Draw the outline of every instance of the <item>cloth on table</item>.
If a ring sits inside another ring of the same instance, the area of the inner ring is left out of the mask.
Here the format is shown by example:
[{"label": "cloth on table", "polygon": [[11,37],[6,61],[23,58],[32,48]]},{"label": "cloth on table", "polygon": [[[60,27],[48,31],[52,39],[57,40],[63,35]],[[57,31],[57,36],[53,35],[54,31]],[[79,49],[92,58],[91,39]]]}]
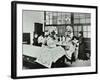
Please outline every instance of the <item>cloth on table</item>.
[{"label": "cloth on table", "polygon": [[73,42],[68,42],[65,47],[66,55],[67,58],[71,60],[71,58],[74,51],[75,53],[75,49],[76,47],[71,43]]},{"label": "cloth on table", "polygon": [[52,63],[52,62],[56,62],[59,58],[66,54],[64,49],[63,48],[59,46],[60,47],[49,48],[51,47],[45,46],[47,47],[42,47],[41,50],[41,54],[38,56],[37,57],[36,63],[37,62],[49,68],[51,67]]},{"label": "cloth on table", "polygon": [[23,48],[23,55],[24,55],[36,58],[41,52],[41,47],[37,46],[29,45],[25,45],[24,43]]}]

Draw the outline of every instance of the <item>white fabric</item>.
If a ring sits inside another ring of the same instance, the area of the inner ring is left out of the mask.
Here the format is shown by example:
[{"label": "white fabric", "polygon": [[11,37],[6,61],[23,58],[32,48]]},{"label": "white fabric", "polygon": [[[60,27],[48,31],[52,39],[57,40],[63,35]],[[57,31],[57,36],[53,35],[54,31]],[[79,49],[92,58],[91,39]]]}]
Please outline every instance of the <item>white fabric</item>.
[{"label": "white fabric", "polygon": [[47,43],[48,47],[56,47],[56,40],[54,40],[50,37],[47,38]]},{"label": "white fabric", "polygon": [[29,56],[37,58],[36,61],[37,62],[49,68],[51,67],[53,61],[54,62],[55,62],[64,55],[66,55],[66,58],[67,56],[70,60],[72,55],[72,54],[75,50],[75,46],[70,42],[65,45],[67,48],[69,45],[69,50],[65,50],[60,46],[56,47],[52,46],[54,47],[47,46],[39,47],[29,45],[25,46],[24,44],[23,49],[23,54]]},{"label": "white fabric", "polygon": [[58,47],[52,48],[45,46],[47,47],[42,47],[41,53],[37,58],[36,62],[37,62],[49,68],[51,67],[52,63],[52,62],[56,62],[59,58],[66,54],[64,49],[62,47]]},{"label": "white fabric", "polygon": [[68,42],[66,46],[66,50],[65,48],[66,53],[66,57],[68,57],[71,61],[72,54],[75,50],[75,46],[71,43],[73,42]]},{"label": "white fabric", "polygon": [[40,64],[45,66],[49,68],[51,67],[52,63],[52,62],[56,62],[59,58],[66,54],[64,49],[63,48],[59,46],[60,47],[51,48],[46,46],[42,47],[38,47],[30,45],[23,45],[23,55],[24,55],[37,58],[36,62],[40,63]]},{"label": "white fabric", "polygon": [[38,43],[43,43],[43,39],[45,39],[41,36],[39,36],[38,41]]}]

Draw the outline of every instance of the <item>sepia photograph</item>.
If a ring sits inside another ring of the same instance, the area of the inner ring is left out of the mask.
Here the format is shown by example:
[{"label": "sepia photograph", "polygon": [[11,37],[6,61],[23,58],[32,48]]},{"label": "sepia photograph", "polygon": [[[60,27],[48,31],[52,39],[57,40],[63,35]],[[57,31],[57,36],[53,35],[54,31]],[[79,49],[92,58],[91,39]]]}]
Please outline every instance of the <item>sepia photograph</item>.
[{"label": "sepia photograph", "polygon": [[14,1],[13,0],[11,10],[12,8],[12,53],[11,58],[12,63],[11,68],[12,66],[11,71],[12,78],[16,79],[17,78],[30,78],[41,77],[62,76],[72,75],[91,74],[97,74],[97,6],[79,5],[59,4],[50,3],[46,3],[26,2]]}]

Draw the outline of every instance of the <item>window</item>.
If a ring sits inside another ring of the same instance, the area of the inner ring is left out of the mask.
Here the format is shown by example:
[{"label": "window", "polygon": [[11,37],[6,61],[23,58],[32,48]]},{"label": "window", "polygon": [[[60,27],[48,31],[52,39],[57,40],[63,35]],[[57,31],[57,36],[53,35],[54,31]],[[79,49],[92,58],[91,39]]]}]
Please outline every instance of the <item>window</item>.
[{"label": "window", "polygon": [[83,36],[86,38],[90,38],[91,37],[90,33],[91,35],[90,26],[83,26]]},{"label": "window", "polygon": [[70,21],[71,15],[71,13],[59,12],[51,12],[47,11],[46,14],[46,25],[52,25],[57,24],[55,25],[59,24],[57,25],[66,24],[71,24],[71,19]]},{"label": "window", "polygon": [[91,29],[90,31],[91,25],[91,20],[90,22],[91,18],[90,15],[92,14],[86,13],[74,13],[74,25],[78,25],[77,26],[73,26],[74,28],[74,35],[77,36],[78,36],[78,32],[83,31],[83,34],[84,38],[90,38],[91,37],[90,33],[91,35]]},{"label": "window", "polygon": [[[81,30],[83,32],[83,36],[86,38],[90,38],[91,34],[90,36],[91,32],[91,29],[90,31],[91,25],[91,14],[89,13],[77,13],[63,12],[56,12],[52,11],[51,13],[51,11],[47,11],[45,17],[46,15],[46,23],[45,27],[48,26],[56,26],[58,31],[60,34],[64,33],[65,30],[64,30],[66,26],[67,25],[71,25],[73,27],[74,31],[74,35],[77,36],[78,36],[78,34]],[[59,30],[60,29],[62,30]]]}]

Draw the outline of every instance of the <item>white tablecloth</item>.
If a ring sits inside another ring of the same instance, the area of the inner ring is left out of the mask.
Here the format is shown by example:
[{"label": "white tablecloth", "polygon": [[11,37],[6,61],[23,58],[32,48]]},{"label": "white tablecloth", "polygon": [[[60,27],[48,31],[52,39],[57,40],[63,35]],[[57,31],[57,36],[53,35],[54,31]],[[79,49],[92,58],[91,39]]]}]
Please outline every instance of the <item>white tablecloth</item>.
[{"label": "white tablecloth", "polygon": [[37,62],[49,68],[51,67],[53,61],[54,62],[55,62],[64,55],[66,55],[68,58],[68,54],[70,57],[73,51],[71,52],[70,50],[69,52],[64,50],[65,49],[60,46],[52,48],[46,46],[42,47],[39,47],[31,45],[23,45],[23,55],[24,55],[37,58],[36,61]]},{"label": "white tablecloth", "polygon": [[40,47],[28,45],[23,45],[23,55],[29,56],[37,58],[36,61],[37,62],[49,68],[50,66],[51,68],[52,62],[56,62],[59,58],[66,54],[64,49],[63,48],[59,46],[60,47],[50,48],[46,46],[47,47]]},{"label": "white tablecloth", "polygon": [[52,62],[56,62],[59,58],[66,54],[64,49],[63,48],[59,46],[59,47],[52,48],[46,47],[42,47],[41,53],[38,57],[37,55],[37,60],[35,61],[41,64],[44,65],[49,68],[51,67],[52,63]]}]

